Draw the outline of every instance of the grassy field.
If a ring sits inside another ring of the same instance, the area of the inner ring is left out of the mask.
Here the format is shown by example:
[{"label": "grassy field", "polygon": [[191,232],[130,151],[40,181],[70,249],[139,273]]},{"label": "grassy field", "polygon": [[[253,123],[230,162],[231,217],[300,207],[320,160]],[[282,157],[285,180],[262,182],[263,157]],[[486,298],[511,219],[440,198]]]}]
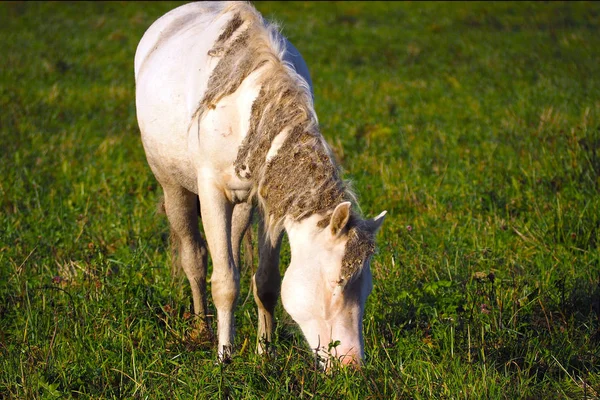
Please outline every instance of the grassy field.
[{"label": "grassy field", "polygon": [[[266,17],[277,20],[308,62],[314,83],[316,109],[323,132],[343,165],[345,178],[352,180],[365,216],[389,210],[372,267],[375,288],[368,301],[365,320],[366,364],[361,370],[318,374],[299,330],[280,306],[277,312],[276,357],[267,360],[254,354],[256,311],[248,291],[252,265],[244,268],[237,320],[236,353],[230,365],[215,365],[215,349],[194,347],[184,337],[190,328],[190,291],[184,278],[171,278],[167,220],[155,210],[161,191],[146,163],[135,118],[133,66],[134,49],[146,28],[159,16],[181,3],[93,2],[1,2],[0,7],[0,291],[0,398],[152,398],[329,398],[333,399],[400,398],[598,398],[600,387],[600,4],[574,2],[510,3],[257,2],[256,6]],[[283,251],[283,267],[290,256]]]}]

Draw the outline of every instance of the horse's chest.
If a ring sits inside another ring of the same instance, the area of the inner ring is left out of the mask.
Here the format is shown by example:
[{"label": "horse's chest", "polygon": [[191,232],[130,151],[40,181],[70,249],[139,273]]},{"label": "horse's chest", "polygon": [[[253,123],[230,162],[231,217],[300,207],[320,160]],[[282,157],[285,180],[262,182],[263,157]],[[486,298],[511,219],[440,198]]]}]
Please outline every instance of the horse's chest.
[{"label": "horse's chest", "polygon": [[235,172],[234,163],[241,145],[248,132],[250,121],[252,103],[258,93],[259,87],[255,85],[251,75],[240,87],[236,92],[220,100],[213,108],[206,111],[194,134],[193,129],[189,141],[191,149],[198,149],[198,153],[194,157],[199,172],[222,188],[223,191],[230,201],[237,203],[247,201],[252,189],[252,181],[240,178]]}]

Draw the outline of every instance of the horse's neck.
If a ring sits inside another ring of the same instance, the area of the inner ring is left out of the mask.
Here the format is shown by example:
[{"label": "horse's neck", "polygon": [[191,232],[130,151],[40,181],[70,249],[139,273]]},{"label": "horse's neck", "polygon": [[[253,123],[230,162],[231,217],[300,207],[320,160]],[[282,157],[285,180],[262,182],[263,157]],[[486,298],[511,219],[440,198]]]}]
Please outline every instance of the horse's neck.
[{"label": "horse's neck", "polygon": [[322,218],[333,210],[336,205],[346,200],[346,194],[336,166],[331,157],[324,141],[318,132],[309,133],[300,128],[289,129],[286,134],[286,138],[279,148],[276,155],[271,158],[265,167],[257,185],[259,200],[267,217],[269,229],[281,229],[286,220],[300,221],[316,214]]}]

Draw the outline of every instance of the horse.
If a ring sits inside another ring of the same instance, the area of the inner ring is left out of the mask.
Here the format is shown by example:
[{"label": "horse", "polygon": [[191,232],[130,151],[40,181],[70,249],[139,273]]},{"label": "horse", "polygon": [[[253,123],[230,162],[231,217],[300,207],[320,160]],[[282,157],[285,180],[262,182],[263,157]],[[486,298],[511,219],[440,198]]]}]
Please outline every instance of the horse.
[{"label": "horse", "polygon": [[[299,326],[310,347],[323,366],[337,358],[342,364],[360,365],[364,356],[362,319],[366,300],[372,289],[370,262],[375,250],[375,237],[384,220],[386,211],[371,219],[361,218],[355,196],[343,180],[331,149],[320,132],[313,102],[313,87],[306,63],[298,51],[281,33],[278,25],[266,21],[251,4],[244,2],[203,2],[185,4],[166,13],[149,27],[138,44],[135,56],[136,113],[146,159],[164,194],[164,207],[172,233],[179,244],[180,262],[190,284],[198,329],[212,336],[206,297],[208,252],[212,261],[211,290],[217,318],[217,356],[220,361],[231,359],[234,340],[234,310],[240,289],[240,243],[250,224],[254,208],[259,211],[258,236],[259,262],[251,284],[258,311],[257,352],[263,354],[273,339],[274,309],[280,296],[285,310]],[[288,238],[292,258],[281,280],[279,253],[284,233]],[[198,218],[204,229],[204,239],[200,234]]]}]

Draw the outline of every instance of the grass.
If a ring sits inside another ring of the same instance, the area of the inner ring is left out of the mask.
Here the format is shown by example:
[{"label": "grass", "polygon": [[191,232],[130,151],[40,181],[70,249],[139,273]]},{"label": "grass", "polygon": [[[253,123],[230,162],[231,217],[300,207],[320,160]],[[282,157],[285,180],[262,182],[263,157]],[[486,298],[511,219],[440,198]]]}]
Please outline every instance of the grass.
[{"label": "grass", "polygon": [[385,209],[389,213],[378,239],[379,251],[373,263],[374,290],[368,301],[365,320],[366,364],[361,371],[343,370],[331,375],[317,373],[300,332],[280,306],[277,311],[276,357],[267,360],[254,354],[256,314],[248,291],[252,265],[245,268],[237,316],[236,354],[231,365],[215,365],[215,349],[195,348],[184,339],[189,325],[190,296],[187,281],[170,276],[167,220],[154,212],[161,191],[145,161],[136,122],[134,102],[133,55],[143,32],[156,18],[181,3],[104,3],[0,2],[0,43],[3,49],[0,80],[0,398],[507,398],[594,398],[600,396],[600,53],[600,5],[586,2],[490,3],[257,2],[257,9],[279,22],[311,67],[320,125],[359,195],[364,214],[373,216]]}]

